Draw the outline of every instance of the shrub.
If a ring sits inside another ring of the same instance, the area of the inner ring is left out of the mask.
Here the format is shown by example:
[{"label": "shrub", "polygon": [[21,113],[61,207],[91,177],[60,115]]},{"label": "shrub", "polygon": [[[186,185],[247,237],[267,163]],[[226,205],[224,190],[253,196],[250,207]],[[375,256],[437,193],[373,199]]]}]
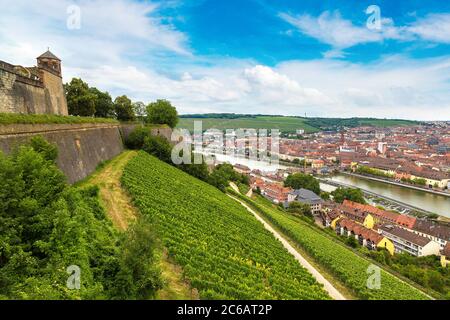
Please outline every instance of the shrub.
[{"label": "shrub", "polygon": [[126,139],[125,142],[126,146],[130,149],[142,149],[144,144],[144,141],[146,137],[150,136],[151,132],[151,129],[147,127],[143,127],[139,126],[132,131]]},{"label": "shrub", "polygon": [[144,140],[143,150],[152,155],[153,155],[163,161],[169,163],[171,162],[171,153],[172,147],[166,138],[159,136],[147,136]]},{"label": "shrub", "polygon": [[52,144],[47,141],[41,136],[37,136],[32,138],[30,142],[30,146],[37,152],[41,154],[45,159],[51,161],[55,161],[58,155],[58,150],[56,146],[57,145]]}]

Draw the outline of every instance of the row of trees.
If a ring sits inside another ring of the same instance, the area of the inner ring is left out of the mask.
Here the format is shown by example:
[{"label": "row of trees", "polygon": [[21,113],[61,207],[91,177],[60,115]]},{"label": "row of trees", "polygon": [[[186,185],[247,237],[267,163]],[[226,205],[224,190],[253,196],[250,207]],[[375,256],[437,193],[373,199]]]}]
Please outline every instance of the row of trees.
[{"label": "row of trees", "polygon": [[134,102],[125,95],[119,96],[113,100],[111,96],[108,92],[103,92],[95,87],[91,87],[85,82],[78,78],[73,78],[70,83],[64,85],[68,106],[69,115],[92,117],[115,118],[121,121],[131,121],[140,120],[152,124],[166,124],[173,128],[178,124],[178,113],[168,100],[160,100],[146,105],[142,102]]}]

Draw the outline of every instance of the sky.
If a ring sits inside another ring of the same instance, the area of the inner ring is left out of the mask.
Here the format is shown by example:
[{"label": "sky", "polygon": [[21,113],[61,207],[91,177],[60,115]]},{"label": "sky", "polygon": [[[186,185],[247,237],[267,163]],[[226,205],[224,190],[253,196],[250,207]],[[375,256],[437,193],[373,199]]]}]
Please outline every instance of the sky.
[{"label": "sky", "polygon": [[27,66],[36,65],[36,57],[48,48],[63,61],[63,76],[66,83],[76,76],[115,97],[126,93],[132,100],[147,103],[160,99],[169,99],[181,114],[218,112],[229,113],[292,115],[314,117],[366,117],[429,120],[450,120],[450,1],[434,0],[329,0],[168,0],[164,1],[124,0],[0,0],[0,60]]}]

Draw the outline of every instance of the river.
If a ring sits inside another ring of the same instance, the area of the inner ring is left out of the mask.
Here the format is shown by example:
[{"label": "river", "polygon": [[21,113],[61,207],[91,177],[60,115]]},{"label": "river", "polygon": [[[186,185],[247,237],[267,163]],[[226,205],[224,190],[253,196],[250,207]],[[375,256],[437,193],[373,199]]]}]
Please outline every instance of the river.
[{"label": "river", "polygon": [[450,217],[450,198],[448,197],[437,195],[422,191],[407,188],[390,184],[342,174],[338,174],[331,177],[331,180],[356,187],[396,200],[427,211],[436,213],[443,216]]}]

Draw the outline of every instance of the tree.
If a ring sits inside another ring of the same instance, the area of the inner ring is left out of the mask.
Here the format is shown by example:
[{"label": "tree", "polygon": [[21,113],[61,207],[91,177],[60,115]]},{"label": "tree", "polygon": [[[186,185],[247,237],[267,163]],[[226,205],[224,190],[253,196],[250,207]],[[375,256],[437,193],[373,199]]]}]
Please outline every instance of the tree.
[{"label": "tree", "polygon": [[78,78],[73,78],[70,83],[65,84],[64,87],[67,100],[69,114],[77,116],[94,116],[95,112],[95,107],[96,95],[91,92],[87,83]]},{"label": "tree", "polygon": [[320,194],[320,185],[318,180],[316,179],[311,175],[309,175],[301,173],[290,174],[286,179],[284,183],[286,187],[290,187],[294,189],[299,189],[303,188],[311,191],[317,194]]},{"label": "tree", "polygon": [[353,248],[356,248],[359,244],[355,237],[353,236],[349,236],[351,237],[347,237],[345,241],[346,244]]},{"label": "tree", "polygon": [[366,203],[363,192],[359,189],[349,188],[344,188],[340,187],[335,190],[336,191],[330,192],[333,197],[335,202],[342,203],[345,201],[343,200],[348,200],[359,203],[364,204]]},{"label": "tree", "polygon": [[116,117],[115,116],[114,105],[111,97],[109,93],[107,92],[103,92],[94,87],[93,87],[89,89],[92,94],[95,95],[95,117],[112,118]]},{"label": "tree", "polygon": [[151,129],[147,127],[138,126],[131,132],[125,140],[125,142],[126,146],[130,149],[134,149],[138,150],[143,148],[145,138],[151,135]]},{"label": "tree", "polygon": [[143,150],[152,155],[167,163],[171,163],[171,153],[172,147],[166,138],[159,136],[147,136],[144,140]]},{"label": "tree", "polygon": [[330,200],[330,194],[329,192],[321,191],[320,193],[320,197],[324,200]]},{"label": "tree", "polygon": [[131,121],[135,120],[135,116],[131,100],[125,95],[116,98],[114,102],[114,107],[116,115],[118,120],[125,121]]},{"label": "tree", "polygon": [[208,183],[214,186],[223,192],[227,191],[226,190],[226,188],[229,184],[229,181],[223,171],[217,170],[213,170],[208,179]]},{"label": "tree", "polygon": [[153,124],[166,124],[170,127],[173,128],[177,125],[178,121],[178,114],[176,108],[172,106],[170,102],[166,100],[157,100],[156,102],[150,103],[147,107],[147,113],[146,122]]},{"label": "tree", "polygon": [[312,212],[310,206],[307,204],[296,201],[294,201],[290,203],[288,208],[287,211],[294,214],[306,215],[307,216],[312,216]]},{"label": "tree", "polygon": [[[195,155],[192,151],[191,154],[191,163],[189,164],[184,163],[177,166],[178,168],[195,177],[203,181],[208,181],[209,175],[208,166],[203,160],[201,164],[195,164],[194,161]],[[180,156],[182,157],[183,155],[181,152]]]}]

